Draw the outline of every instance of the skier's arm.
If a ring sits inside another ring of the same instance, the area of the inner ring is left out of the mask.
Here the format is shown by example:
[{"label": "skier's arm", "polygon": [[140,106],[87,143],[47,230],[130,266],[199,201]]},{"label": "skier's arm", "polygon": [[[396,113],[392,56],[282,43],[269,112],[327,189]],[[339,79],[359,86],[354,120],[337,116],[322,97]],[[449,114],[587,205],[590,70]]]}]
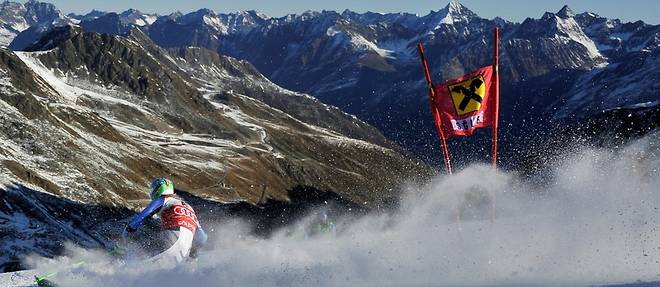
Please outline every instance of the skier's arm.
[{"label": "skier's arm", "polygon": [[163,205],[165,200],[164,197],[160,197],[157,199],[152,201],[144,210],[134,217],[131,220],[126,228],[127,231],[133,231],[137,230],[144,220],[149,217],[158,212]]},{"label": "skier's arm", "polygon": [[198,220],[197,221],[197,228],[193,239],[194,245],[195,245],[199,247],[204,246],[208,238],[207,234],[206,234]]},{"label": "skier's arm", "polygon": [[194,245],[201,247],[201,246],[205,245],[206,241],[207,241],[208,237],[204,230],[202,229],[201,225],[198,225],[198,227],[195,233],[194,238]]}]

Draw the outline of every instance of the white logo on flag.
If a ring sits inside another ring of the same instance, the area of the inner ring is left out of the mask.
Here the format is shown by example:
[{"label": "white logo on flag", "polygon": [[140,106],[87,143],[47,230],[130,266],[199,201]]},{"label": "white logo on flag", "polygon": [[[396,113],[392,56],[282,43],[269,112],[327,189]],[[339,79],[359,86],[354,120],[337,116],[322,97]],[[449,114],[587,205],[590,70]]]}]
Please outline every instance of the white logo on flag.
[{"label": "white logo on flag", "polygon": [[451,120],[451,123],[454,130],[461,131],[467,131],[473,129],[476,125],[484,123],[483,114],[484,113],[480,113],[473,116],[458,120]]}]

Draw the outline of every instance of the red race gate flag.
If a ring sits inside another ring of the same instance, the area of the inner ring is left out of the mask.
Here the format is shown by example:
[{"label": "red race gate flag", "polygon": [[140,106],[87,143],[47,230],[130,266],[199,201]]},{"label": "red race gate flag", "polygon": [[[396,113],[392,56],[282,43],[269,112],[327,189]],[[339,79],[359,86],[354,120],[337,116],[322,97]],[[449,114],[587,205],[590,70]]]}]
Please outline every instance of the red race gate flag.
[{"label": "red race gate flag", "polygon": [[428,86],[431,108],[433,118],[441,140],[445,163],[448,174],[452,175],[451,161],[447,145],[446,139],[452,136],[471,136],[477,128],[492,127],[492,163],[493,167],[497,166],[498,123],[499,105],[499,28],[495,27],[494,32],[494,43],[493,47],[494,57],[493,65],[484,67],[458,78],[439,85],[433,84],[428,62],[425,56],[423,44],[419,42],[417,46],[426,82]]},{"label": "red race gate flag", "polygon": [[439,117],[435,117],[436,123],[442,130],[445,137],[448,138],[454,136],[471,136],[477,128],[493,127],[496,120],[496,111],[495,107],[496,95],[494,90],[493,77],[493,66],[487,66],[470,73],[442,84],[437,84],[433,85],[434,92],[432,96],[432,105]]}]

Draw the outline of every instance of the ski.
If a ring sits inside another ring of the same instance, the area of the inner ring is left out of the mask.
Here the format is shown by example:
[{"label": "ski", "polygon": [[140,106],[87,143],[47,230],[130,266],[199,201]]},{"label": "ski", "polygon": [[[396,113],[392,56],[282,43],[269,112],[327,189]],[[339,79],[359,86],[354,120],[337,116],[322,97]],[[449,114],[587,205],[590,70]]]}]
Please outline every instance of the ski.
[{"label": "ski", "polygon": [[[42,276],[35,275],[35,281],[38,286],[55,286],[51,279],[56,277],[58,275],[59,271],[55,271]],[[80,261],[73,264],[68,268],[66,269],[71,269],[76,268],[85,264],[85,261]]]}]

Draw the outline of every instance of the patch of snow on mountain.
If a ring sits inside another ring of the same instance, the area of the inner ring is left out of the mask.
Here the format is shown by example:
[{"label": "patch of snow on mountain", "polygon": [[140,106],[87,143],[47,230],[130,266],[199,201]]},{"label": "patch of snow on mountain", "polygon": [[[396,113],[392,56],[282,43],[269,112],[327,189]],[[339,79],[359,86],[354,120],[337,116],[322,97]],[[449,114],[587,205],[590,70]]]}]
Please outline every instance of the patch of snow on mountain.
[{"label": "patch of snow on mountain", "polygon": [[616,32],[611,34],[610,38],[617,38],[623,41],[628,41],[633,34],[632,32]]},{"label": "patch of snow on mountain", "polygon": [[23,21],[21,21],[17,22],[11,23],[11,28],[15,29],[16,31],[21,32],[29,28],[30,26],[27,22]]},{"label": "patch of snow on mountain", "polygon": [[55,75],[53,71],[44,66],[37,57],[39,55],[35,53],[25,52],[15,52],[16,55],[32,70],[44,80],[47,85],[58,93],[62,98],[71,103],[75,103],[78,93],[75,88],[68,85],[61,80]]},{"label": "patch of snow on mountain", "polygon": [[142,20],[144,19],[135,19],[133,23],[134,24],[138,26],[143,26],[147,25],[146,21]]},{"label": "patch of snow on mountain", "polygon": [[358,50],[373,51],[380,55],[382,57],[387,57],[389,58],[392,51],[380,48],[374,43],[368,40],[361,35],[352,33],[350,33],[351,45]]},{"label": "patch of snow on mountain", "polygon": [[227,34],[228,30],[226,26],[222,23],[218,17],[207,15],[203,15],[203,20],[205,24],[210,26],[219,32],[223,34]]},{"label": "patch of snow on mountain", "polygon": [[329,83],[325,85],[318,89],[317,92],[326,92],[348,88],[352,87],[358,83],[358,79],[354,78],[344,78],[331,82],[327,82]]},{"label": "patch of snow on mountain", "polygon": [[171,159],[172,162],[183,163],[190,166],[201,168],[206,168],[223,169],[224,165],[214,156],[227,156],[231,154],[230,148],[236,148],[241,146],[230,140],[214,137],[204,134],[166,133],[149,130],[130,124],[108,118],[108,122],[117,130],[128,136],[132,139],[145,145],[153,148],[166,147],[170,149],[181,150],[179,156]]},{"label": "patch of snow on mountain", "polygon": [[158,17],[155,15],[144,15],[143,20],[149,25],[153,24],[157,19]]},{"label": "patch of snow on mountain", "polygon": [[137,26],[145,26],[150,25],[156,21],[157,17],[158,16],[150,15],[137,15],[134,17],[128,17],[128,21],[133,24]]},{"label": "patch of snow on mountain", "polygon": [[574,41],[579,43],[584,46],[592,59],[599,58],[603,58],[598,49],[595,43],[588,37],[584,33],[573,17],[565,19],[555,16],[556,21],[558,30],[562,36],[567,37]]},{"label": "patch of snow on mountain", "polygon": [[392,152],[392,150],[386,148],[381,146],[370,143],[366,141],[352,138],[341,135],[335,132],[328,129],[313,125],[308,124],[304,123],[307,127],[318,132],[320,137],[321,137],[326,141],[335,145],[339,147],[356,147],[367,150],[377,150],[386,153]]},{"label": "patch of snow on mountain", "polygon": [[326,31],[326,35],[329,37],[333,37],[337,35],[338,34],[342,33],[342,31],[335,28],[335,26],[330,26]]},{"label": "patch of snow on mountain", "polygon": [[[332,46],[337,46],[341,45],[348,44],[354,49],[358,51],[371,51],[375,52],[382,57],[387,58],[394,58],[395,51],[390,49],[383,48],[368,40],[363,36],[357,33],[351,32],[346,32],[336,28],[335,26],[330,26],[326,31],[326,36],[335,38]],[[391,48],[397,48],[396,42],[391,42],[393,43],[389,43]]]},{"label": "patch of snow on mountain", "polygon": [[5,47],[9,45],[17,34],[13,31],[7,29],[3,26],[0,26],[0,46]]},{"label": "patch of snow on mountain", "polygon": [[406,39],[395,39],[391,40],[385,41],[378,43],[378,45],[382,50],[389,51],[388,57],[401,60],[407,60],[416,59],[416,53],[414,49],[409,48],[411,41]]},{"label": "patch of snow on mountain", "polygon": [[632,108],[648,108],[658,106],[660,105],[660,100],[656,100],[658,101],[652,101],[641,103],[636,104],[629,106]]},{"label": "patch of snow on mountain", "polygon": [[48,52],[15,52],[18,57],[31,69],[44,80],[48,85],[64,99],[66,104],[75,104],[79,96],[85,96],[99,100],[108,103],[119,104],[131,107],[145,113],[149,113],[143,107],[127,100],[128,96],[118,90],[105,88],[79,79],[56,75],[54,71],[49,69],[43,65],[37,57],[39,55]]},{"label": "patch of snow on mountain", "polygon": [[[223,114],[238,124],[246,127],[260,135],[260,143],[266,144],[267,136],[266,130],[262,126],[252,123],[258,120],[252,118],[244,113],[239,109],[223,104],[217,102],[212,99],[212,93],[204,95],[204,97],[217,108],[223,112]],[[269,151],[272,151],[273,149],[269,144],[268,147]],[[252,99],[247,97],[242,97],[245,99]]]}]

